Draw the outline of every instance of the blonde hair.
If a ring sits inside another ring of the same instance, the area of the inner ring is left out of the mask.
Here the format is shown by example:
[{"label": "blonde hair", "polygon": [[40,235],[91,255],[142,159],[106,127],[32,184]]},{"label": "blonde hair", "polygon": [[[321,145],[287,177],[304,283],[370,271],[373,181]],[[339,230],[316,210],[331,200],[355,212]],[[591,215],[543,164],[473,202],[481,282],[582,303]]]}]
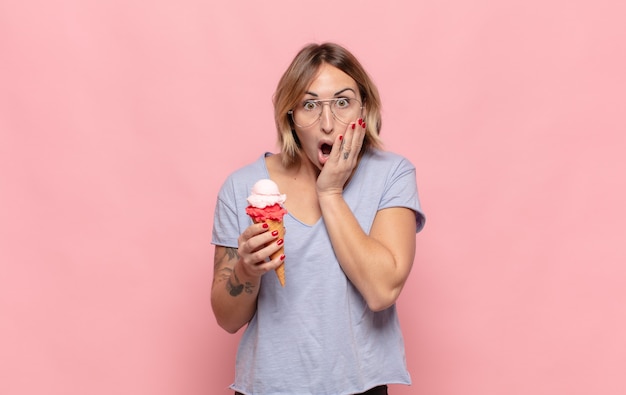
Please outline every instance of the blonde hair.
[{"label": "blonde hair", "polygon": [[288,113],[302,98],[307,88],[315,77],[322,64],[327,64],[337,68],[345,73],[355,80],[360,93],[365,113],[366,133],[361,154],[371,148],[382,148],[382,141],[379,136],[382,123],[380,111],[381,105],[378,90],[365,70],[356,58],[348,50],[337,44],[331,43],[310,44],[301,49],[280,79],[273,98],[274,106],[274,115],[282,157],[282,162],[285,167],[289,167],[299,163],[301,155],[301,145],[296,135],[293,123]]}]

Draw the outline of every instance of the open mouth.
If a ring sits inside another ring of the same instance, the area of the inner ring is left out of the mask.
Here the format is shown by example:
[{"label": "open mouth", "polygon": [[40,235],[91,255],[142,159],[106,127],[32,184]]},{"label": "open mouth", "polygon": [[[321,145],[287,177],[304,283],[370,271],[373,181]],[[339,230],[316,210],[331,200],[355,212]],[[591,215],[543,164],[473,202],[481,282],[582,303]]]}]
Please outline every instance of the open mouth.
[{"label": "open mouth", "polygon": [[319,162],[322,166],[325,164],[329,157],[332,149],[332,145],[327,142],[321,142],[319,146],[318,153],[318,158]]},{"label": "open mouth", "polygon": [[325,143],[323,143],[320,148],[321,152],[324,156],[328,156],[330,153],[332,149],[332,145]]}]

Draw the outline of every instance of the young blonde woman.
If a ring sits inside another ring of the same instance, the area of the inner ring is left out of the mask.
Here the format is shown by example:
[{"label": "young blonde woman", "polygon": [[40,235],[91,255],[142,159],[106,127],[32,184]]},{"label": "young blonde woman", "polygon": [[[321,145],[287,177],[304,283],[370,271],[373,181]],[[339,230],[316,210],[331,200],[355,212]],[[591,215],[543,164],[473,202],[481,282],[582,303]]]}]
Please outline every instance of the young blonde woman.
[{"label": "young blonde woman", "polygon": [[[411,269],[415,253],[415,237],[425,223],[418,197],[414,166],[405,158],[383,150],[379,134],[381,126],[380,103],[377,89],[357,59],[345,48],[333,43],[307,45],[298,53],[280,80],[274,96],[275,118],[281,152],[274,154],[262,152],[257,160],[231,174],[219,192],[215,212],[212,242],[215,246],[214,275],[212,287],[212,305],[217,323],[231,334],[246,326],[238,348],[235,380],[231,387],[237,394],[256,395],[333,394],[387,394],[387,384],[411,384],[405,362],[404,345],[395,305]],[[285,239],[278,238],[264,223],[253,224],[245,211],[252,184],[263,178],[271,178],[286,196]],[[272,271],[284,262],[287,286],[282,287]],[[270,256],[282,247],[285,253],[271,261]]]}]

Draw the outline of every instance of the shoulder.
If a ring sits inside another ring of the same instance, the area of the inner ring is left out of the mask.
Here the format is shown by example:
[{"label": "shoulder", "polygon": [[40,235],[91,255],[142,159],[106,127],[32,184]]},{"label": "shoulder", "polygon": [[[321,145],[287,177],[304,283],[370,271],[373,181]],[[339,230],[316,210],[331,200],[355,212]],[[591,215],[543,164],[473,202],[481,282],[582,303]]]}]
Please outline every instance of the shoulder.
[{"label": "shoulder", "polygon": [[386,174],[400,172],[400,173],[408,171],[415,171],[415,167],[408,159],[403,156],[393,152],[376,149],[372,149],[363,154],[361,166],[368,172],[373,172]]},{"label": "shoulder", "polygon": [[404,185],[408,188],[415,188],[416,180],[415,174],[416,174],[415,168],[411,162],[401,155],[392,152],[379,150],[368,150],[363,156],[354,175],[354,183],[362,186],[372,191],[378,191],[381,193],[397,193],[397,185]]},{"label": "shoulder", "polygon": [[358,169],[361,173],[359,178],[362,183],[373,190],[378,188],[381,194],[378,203],[378,209],[393,207],[404,207],[412,209],[416,213],[417,227],[417,231],[421,230],[424,224],[424,216],[421,210],[419,199],[416,177],[416,170],[414,165],[406,158],[398,154],[386,151],[378,150],[372,150],[365,154],[363,158],[363,169]]},{"label": "shoulder", "polygon": [[410,161],[402,155],[389,151],[378,149],[369,149],[363,156],[363,160],[367,162],[374,162],[379,164],[383,163],[391,165],[398,164],[412,165]]},{"label": "shoulder", "polygon": [[266,168],[265,163],[265,159],[267,155],[271,155],[269,153],[265,153],[259,156],[256,160],[233,171],[227,176],[227,180],[230,179],[240,179],[255,175],[264,172]]}]

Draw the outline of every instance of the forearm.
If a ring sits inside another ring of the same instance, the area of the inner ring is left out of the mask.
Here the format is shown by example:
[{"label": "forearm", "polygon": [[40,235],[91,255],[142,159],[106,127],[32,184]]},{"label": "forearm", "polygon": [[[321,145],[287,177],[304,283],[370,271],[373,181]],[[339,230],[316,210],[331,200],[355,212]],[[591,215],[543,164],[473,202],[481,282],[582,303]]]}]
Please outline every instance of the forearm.
[{"label": "forearm", "polygon": [[234,333],[250,321],[256,310],[256,303],[260,280],[246,275],[238,264],[239,257],[236,249],[217,246],[215,252],[215,261],[214,276],[211,293],[211,301],[214,314],[219,325],[230,333]]},{"label": "forearm", "polygon": [[373,227],[369,235],[365,234],[354,215],[341,195],[320,196],[320,205],[324,219],[335,253],[342,268],[350,280],[361,293],[372,310],[377,311],[388,307],[396,301],[408,275],[414,251],[410,241],[403,241],[401,246],[402,252],[393,251],[387,240],[394,236],[383,233],[387,227],[393,228],[393,224],[385,226],[378,225],[378,231]]}]

